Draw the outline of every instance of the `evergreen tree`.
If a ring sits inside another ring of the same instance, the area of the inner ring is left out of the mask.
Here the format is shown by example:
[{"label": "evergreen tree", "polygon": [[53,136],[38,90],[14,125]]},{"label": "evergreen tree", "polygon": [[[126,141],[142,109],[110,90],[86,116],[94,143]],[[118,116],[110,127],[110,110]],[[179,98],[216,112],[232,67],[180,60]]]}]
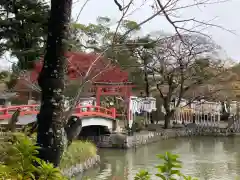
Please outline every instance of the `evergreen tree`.
[{"label": "evergreen tree", "polygon": [[11,52],[11,55],[16,57],[18,60],[18,66],[22,69],[27,69],[32,67],[33,61],[40,57],[43,53],[43,49],[46,37],[47,31],[47,20],[49,12],[49,5],[41,0],[2,0],[0,3],[0,39],[2,40],[0,43],[0,50],[1,54],[7,51]]}]

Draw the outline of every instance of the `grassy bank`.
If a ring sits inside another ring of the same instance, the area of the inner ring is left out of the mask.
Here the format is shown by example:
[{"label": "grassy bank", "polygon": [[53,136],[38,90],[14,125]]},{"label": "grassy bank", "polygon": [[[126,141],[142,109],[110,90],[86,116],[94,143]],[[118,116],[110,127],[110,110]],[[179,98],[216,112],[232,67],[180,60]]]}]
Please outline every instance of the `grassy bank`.
[{"label": "grassy bank", "polygon": [[77,141],[73,141],[73,142],[66,152],[65,151],[60,165],[61,170],[62,169],[67,168],[73,166],[73,165],[85,162],[86,160],[97,155],[97,149],[95,145],[93,143],[89,142],[82,141],[76,140]]}]

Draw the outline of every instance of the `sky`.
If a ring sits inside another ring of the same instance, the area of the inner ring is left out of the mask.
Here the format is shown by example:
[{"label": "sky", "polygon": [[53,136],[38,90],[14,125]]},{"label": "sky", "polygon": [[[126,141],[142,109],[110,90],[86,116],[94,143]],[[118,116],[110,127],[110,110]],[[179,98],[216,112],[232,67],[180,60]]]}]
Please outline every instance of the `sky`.
[{"label": "sky", "polygon": [[[239,9],[240,5],[240,0],[230,0],[223,3],[216,3],[208,5],[191,7],[177,12],[179,19],[187,19],[194,18],[200,21],[208,22],[217,26],[225,27],[225,29],[217,27],[209,27],[202,32],[211,36],[214,41],[223,48],[224,52],[228,57],[233,59],[237,61],[240,60],[240,53],[239,49],[240,45],[240,21],[236,20],[240,17],[240,13]],[[94,22],[98,16],[106,16],[112,19],[117,20],[121,17],[121,13],[118,9],[113,0],[105,0],[100,2],[99,0],[89,0],[87,4],[81,14],[79,20],[80,23],[89,23]],[[137,9],[134,13],[126,18],[138,22],[140,22],[153,14],[153,10],[150,6],[153,4],[153,0],[134,0],[134,5],[131,10]],[[175,31],[163,16],[159,16],[142,26],[141,31],[144,34],[150,33],[156,31],[162,31],[172,33]],[[75,4],[74,3],[72,16],[74,17],[80,10],[85,1],[86,0],[79,0],[81,1]],[[196,3],[196,0],[179,0],[178,7],[184,5]],[[203,26],[195,30],[199,30],[207,26]],[[219,0],[209,0],[212,2],[216,2]],[[138,7],[145,2],[145,4],[139,8]],[[192,28],[192,25],[188,25],[188,28]],[[232,32],[226,31],[231,30]],[[199,2],[203,0],[198,0]],[[121,0],[118,1],[122,2]]]},{"label": "sky", "polygon": [[[216,43],[222,47],[222,54],[227,58],[232,59],[236,62],[240,62],[240,53],[239,49],[240,45],[240,21],[237,19],[240,17],[240,13],[239,9],[240,5],[240,0],[227,0],[226,2],[216,3],[196,6],[189,8],[182,9],[178,11],[174,11],[174,15],[179,20],[195,18],[196,20],[210,23],[221,27],[212,27],[202,26],[193,30],[199,31],[210,36]],[[121,17],[122,12],[119,11],[113,0],[88,0],[88,2],[82,11],[79,17],[78,22],[84,24],[95,23],[98,16],[105,16],[111,18],[114,25]],[[134,4],[133,4],[128,12],[129,14],[125,19],[131,20],[135,21],[139,23],[152,15],[154,11],[151,7],[153,4],[154,0],[134,0]],[[149,22],[143,25],[141,28],[140,34],[146,34],[156,32],[174,33],[175,32],[171,24],[166,21],[166,18],[161,15],[159,15]],[[72,17],[76,18],[77,14],[81,11],[82,7],[86,0],[75,0],[74,5],[73,3]],[[193,4],[197,2],[204,1],[202,0],[178,0],[177,7]],[[0,66],[2,68],[6,68],[10,65],[9,61],[2,59]],[[188,30],[193,27],[193,24],[188,24],[185,26]],[[125,5],[128,1],[124,0],[118,0],[120,4],[124,1]],[[220,0],[209,0],[207,1],[216,2]],[[164,0],[160,1],[164,3]],[[231,32],[227,31],[230,30]]]}]

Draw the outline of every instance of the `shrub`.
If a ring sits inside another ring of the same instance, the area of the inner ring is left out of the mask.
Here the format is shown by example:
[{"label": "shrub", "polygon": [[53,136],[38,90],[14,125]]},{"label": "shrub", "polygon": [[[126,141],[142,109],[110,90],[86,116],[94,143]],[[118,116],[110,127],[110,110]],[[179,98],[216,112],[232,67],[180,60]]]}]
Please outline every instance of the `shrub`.
[{"label": "shrub", "polygon": [[79,162],[83,162],[92,157],[96,155],[97,153],[97,149],[95,145],[93,143],[85,141],[73,141],[73,142],[69,147],[64,153],[60,164],[60,168],[66,168],[79,163]]},{"label": "shrub", "polygon": [[[42,180],[66,180],[67,178],[63,176],[59,168],[55,168],[51,163],[47,163],[43,161],[37,157],[39,147],[35,146],[35,138],[31,139],[23,134],[21,133],[15,133],[6,138],[5,141],[1,142],[0,147],[0,151],[1,155],[0,160],[0,180],[36,180],[34,179]],[[60,167],[67,167],[78,163],[84,161],[88,158],[96,155],[97,149],[92,143],[88,142],[84,142],[76,141],[69,147],[68,151],[64,153]],[[39,165],[36,167],[35,165]]]},{"label": "shrub", "polygon": [[145,119],[144,120],[145,117],[140,116],[136,116],[135,118],[135,122],[134,120],[132,128],[134,132],[138,132],[144,129],[145,129],[145,127],[144,123]]},{"label": "shrub", "polygon": [[[176,180],[180,178],[182,178],[185,180],[197,180],[197,178],[193,178],[190,176],[186,176],[182,174],[180,170],[182,167],[182,162],[178,160],[179,156],[168,152],[166,152],[165,155],[160,155],[162,154],[157,155],[157,156],[159,159],[164,161],[164,163],[165,164],[156,166],[158,173],[157,172],[154,176],[156,177],[154,178],[155,180],[157,176],[159,179],[166,180]],[[145,170],[140,170],[136,175],[134,179],[135,180],[150,180],[152,175],[147,171]]]},{"label": "shrub", "polygon": [[[2,142],[0,150],[1,155],[0,164],[0,176],[2,180],[6,179],[17,180],[25,180],[36,179],[36,175],[38,180],[48,179],[52,180],[56,179],[63,180],[67,179],[63,176],[62,176],[61,172],[58,168],[54,168],[52,164],[46,163],[37,157],[38,151],[38,147],[34,145],[32,140],[26,136],[20,133],[16,133],[9,138],[8,136],[8,141]],[[34,166],[34,164],[38,164],[38,167]]]}]

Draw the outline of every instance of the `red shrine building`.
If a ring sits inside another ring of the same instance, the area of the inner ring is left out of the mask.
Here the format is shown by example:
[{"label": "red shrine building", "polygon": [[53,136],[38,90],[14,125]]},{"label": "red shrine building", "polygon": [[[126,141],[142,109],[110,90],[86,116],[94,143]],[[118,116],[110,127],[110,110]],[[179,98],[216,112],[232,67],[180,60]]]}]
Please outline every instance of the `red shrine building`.
[{"label": "red shrine building", "polygon": [[[80,85],[84,81],[82,80],[86,79],[91,82],[89,87],[86,88],[88,92],[84,92],[85,96],[95,96],[97,105],[100,105],[100,97],[107,95],[114,95],[121,96],[125,99],[128,100],[131,95],[132,85],[129,81],[129,76],[127,72],[121,70],[119,66],[115,64],[109,59],[104,58],[97,54],[93,53],[88,54],[79,52],[69,52],[65,54],[68,61],[67,68],[67,75],[68,82],[74,82]],[[34,98],[36,100],[40,99],[39,87],[37,85],[37,79],[42,67],[43,61],[40,60],[35,62],[34,69],[21,76],[18,81],[14,89],[14,91],[19,94],[19,98],[24,99],[30,99]]]}]

